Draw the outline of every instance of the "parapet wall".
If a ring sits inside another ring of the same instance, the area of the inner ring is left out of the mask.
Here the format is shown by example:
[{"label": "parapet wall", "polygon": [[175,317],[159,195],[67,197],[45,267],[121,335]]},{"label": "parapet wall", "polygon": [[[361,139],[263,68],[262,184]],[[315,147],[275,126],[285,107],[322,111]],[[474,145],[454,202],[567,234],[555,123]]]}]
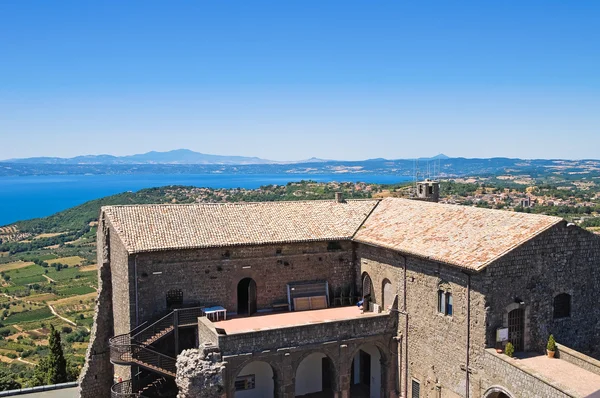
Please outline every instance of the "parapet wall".
[{"label": "parapet wall", "polygon": [[[199,332],[201,343],[208,342],[214,342],[214,336],[217,340],[216,344],[224,355],[236,355],[261,351],[303,346],[331,341],[337,341],[346,339],[359,338],[386,334],[393,335],[395,331],[394,318],[387,314],[371,315],[360,318],[303,325],[225,335],[218,334],[210,329],[210,325],[203,324],[204,318],[199,322]],[[218,328],[218,322],[213,326]]]},{"label": "parapet wall", "polygon": [[[530,372],[522,366],[519,366],[517,360],[502,354],[498,354],[492,349],[486,349],[484,354],[483,361],[486,379],[483,385],[486,386],[483,397],[487,397],[490,392],[501,391],[509,393],[515,398],[572,398],[580,396],[575,393],[564,391],[550,380],[548,380],[539,375]],[[496,386],[501,386],[503,390],[495,390]]]},{"label": "parapet wall", "polygon": [[581,368],[596,374],[600,375],[600,361],[597,360],[581,353],[565,346],[561,344],[556,344],[557,348],[556,357],[571,363]]}]

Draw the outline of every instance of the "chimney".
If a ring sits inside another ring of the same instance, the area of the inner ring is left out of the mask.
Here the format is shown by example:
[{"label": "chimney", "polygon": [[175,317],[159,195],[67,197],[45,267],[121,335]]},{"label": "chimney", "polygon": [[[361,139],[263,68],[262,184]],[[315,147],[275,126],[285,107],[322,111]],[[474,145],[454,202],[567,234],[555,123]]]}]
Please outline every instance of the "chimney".
[{"label": "chimney", "polygon": [[335,195],[335,202],[338,203],[344,203],[343,194],[342,192],[336,192]]}]

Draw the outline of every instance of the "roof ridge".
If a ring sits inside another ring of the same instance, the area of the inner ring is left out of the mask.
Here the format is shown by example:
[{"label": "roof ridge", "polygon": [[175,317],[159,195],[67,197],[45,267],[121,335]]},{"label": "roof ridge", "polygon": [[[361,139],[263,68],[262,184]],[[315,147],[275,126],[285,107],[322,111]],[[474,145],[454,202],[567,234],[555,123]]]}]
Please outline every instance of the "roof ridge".
[{"label": "roof ridge", "polygon": [[[133,204],[107,205],[101,206],[102,209],[111,208],[145,207],[152,207],[156,206],[173,207],[179,206],[183,207],[190,206],[229,206],[258,204],[262,205],[277,204],[309,203],[339,203],[332,199],[306,199],[304,200],[288,200],[266,201],[249,201],[227,202],[204,202],[182,203],[151,203]],[[370,201],[379,202],[383,199],[375,198],[355,198],[353,199],[345,199],[341,204],[348,202],[366,202]]]},{"label": "roof ridge", "polygon": [[422,200],[416,200],[408,198],[392,197],[387,197],[379,200],[390,200],[417,203],[420,205],[431,206],[440,206],[451,207],[461,209],[468,211],[481,212],[481,213],[488,212],[493,212],[497,214],[504,213],[513,214],[517,214],[524,217],[541,218],[550,219],[554,219],[560,221],[564,220],[563,218],[556,216],[534,213],[529,213],[512,211],[499,209],[483,208],[472,206],[465,205],[454,203],[445,203],[433,202]]}]

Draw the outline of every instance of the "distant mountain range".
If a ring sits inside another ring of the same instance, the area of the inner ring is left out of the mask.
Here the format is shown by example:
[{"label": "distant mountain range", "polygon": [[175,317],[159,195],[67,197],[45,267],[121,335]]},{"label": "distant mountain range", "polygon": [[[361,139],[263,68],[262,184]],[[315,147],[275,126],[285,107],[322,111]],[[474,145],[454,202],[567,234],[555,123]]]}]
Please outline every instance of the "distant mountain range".
[{"label": "distant mountain range", "polygon": [[[161,164],[184,165],[247,165],[270,164],[291,164],[322,163],[334,161],[314,157],[309,159],[297,161],[276,161],[264,159],[256,157],[232,156],[205,154],[186,149],[179,149],[165,152],[152,151],[147,153],[124,156],[102,155],[87,155],[70,158],[50,157],[37,157],[17,159],[11,159],[0,161],[3,163],[61,165],[108,165]],[[449,159],[446,155],[441,154],[431,158],[421,158],[420,160]],[[387,159],[370,159],[369,161],[384,161]]]}]

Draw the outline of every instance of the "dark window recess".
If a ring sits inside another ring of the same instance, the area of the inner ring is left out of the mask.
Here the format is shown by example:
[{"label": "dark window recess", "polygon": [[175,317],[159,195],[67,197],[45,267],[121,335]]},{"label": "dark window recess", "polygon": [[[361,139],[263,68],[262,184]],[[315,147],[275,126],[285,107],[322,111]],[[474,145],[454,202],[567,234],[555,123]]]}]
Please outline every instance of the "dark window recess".
[{"label": "dark window recess", "polygon": [[433,193],[433,186],[429,186],[428,189],[430,195],[434,194]]},{"label": "dark window recess", "polygon": [[228,259],[230,258],[230,253],[229,251],[225,251],[222,255],[223,258]]},{"label": "dark window recess", "polygon": [[276,255],[281,255],[282,253],[282,249],[278,248],[280,249],[276,249]]},{"label": "dark window recess", "polygon": [[554,297],[553,308],[553,317],[554,319],[570,317],[571,307],[571,295],[566,293],[562,293]]},{"label": "dark window recess", "polygon": [[238,376],[235,381],[234,386],[235,384],[235,391],[239,391],[250,390],[255,388],[255,375],[247,375],[243,376]]},{"label": "dark window recess", "polygon": [[438,312],[448,316],[453,316],[453,300],[452,293],[442,290],[438,290]]},{"label": "dark window recess", "polygon": [[183,291],[180,289],[173,289],[168,291],[166,295],[166,299],[167,307],[170,308],[176,306],[181,306],[183,303]]},{"label": "dark window recess", "polygon": [[420,398],[420,383],[416,380],[412,380],[412,398]]},{"label": "dark window recess", "polygon": [[332,242],[328,242],[327,249],[329,251],[337,251],[342,249],[340,242],[334,241],[330,241]]}]

